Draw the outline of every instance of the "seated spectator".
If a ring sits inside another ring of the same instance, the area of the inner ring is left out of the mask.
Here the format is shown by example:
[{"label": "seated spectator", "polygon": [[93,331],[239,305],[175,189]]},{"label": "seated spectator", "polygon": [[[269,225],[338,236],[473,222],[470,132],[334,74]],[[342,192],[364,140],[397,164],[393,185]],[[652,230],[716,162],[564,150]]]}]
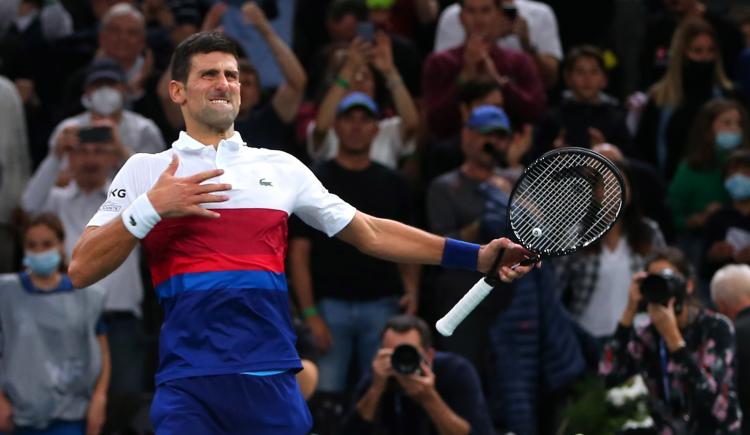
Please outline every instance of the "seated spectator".
[{"label": "seated spectator", "polygon": [[729,263],[750,263],[750,231],[750,150],[739,150],[731,154],[727,162],[723,177],[724,185],[731,199],[731,203],[724,206],[707,218],[702,229],[702,237],[701,252],[703,253],[701,275],[706,280],[710,279],[719,268]]},{"label": "seated spectator", "polygon": [[344,97],[351,92],[361,92],[375,99],[376,87],[375,76],[379,75],[384,79],[398,116],[386,117],[378,121],[378,133],[371,144],[370,153],[372,160],[393,169],[398,167],[399,159],[414,152],[416,145],[415,138],[419,123],[419,114],[412,98],[393,62],[389,37],[383,32],[376,32],[374,45],[357,38],[350,44],[340,69],[317,110],[316,120],[307,126],[307,151],[313,161],[325,161],[335,157],[339,147],[339,138],[332,127],[337,115],[337,108]]},{"label": "seated spectator", "polygon": [[625,112],[614,97],[608,95],[603,92],[607,85],[608,79],[603,56],[598,48],[591,46],[582,46],[571,49],[567,54],[563,69],[563,75],[567,88],[563,93],[559,106],[549,110],[541,126],[536,146],[540,149],[534,154],[539,155],[553,148],[564,146],[572,146],[588,148],[606,142],[615,144],[626,154],[630,154],[631,138],[625,122]]},{"label": "seated spectator", "polygon": [[74,289],[66,273],[63,225],[55,215],[43,214],[32,218],[22,235],[24,251],[24,270],[18,273],[0,275],[0,354],[2,361],[0,368],[0,433],[49,435],[62,434],[99,434],[104,423],[108,384],[110,380],[110,361],[108,343],[101,320],[105,294],[97,287]]},{"label": "seated spectator", "polygon": [[[689,433],[702,434],[739,434],[741,419],[734,377],[735,336],[730,321],[722,315],[711,312],[695,304],[695,285],[691,264],[681,252],[673,248],[656,252],[646,261],[645,271],[634,274],[630,286],[627,305],[614,335],[607,343],[598,368],[608,387],[616,386],[637,374],[643,375],[649,394],[650,412],[656,433],[681,434]],[[664,304],[644,298],[642,282],[647,275],[669,276],[672,291],[668,302]],[[647,317],[635,316],[645,306]]]},{"label": "seated spectator", "polygon": [[731,151],[738,149],[750,149],[747,112],[739,103],[729,100],[715,100],[706,104],[701,110],[692,126],[688,144],[688,149],[685,161],[681,162],[669,187],[667,199],[672,212],[680,246],[686,254],[698,264],[702,255],[700,237],[708,218],[730,200],[721,170],[726,164]]},{"label": "seated spectator", "polygon": [[437,138],[449,137],[461,129],[461,119],[456,105],[459,85],[472,80],[494,80],[501,84],[505,102],[504,107],[515,125],[536,121],[541,118],[544,112],[546,99],[543,84],[533,60],[526,54],[498,47],[495,43],[498,31],[497,24],[501,13],[500,0],[464,0],[459,18],[468,37],[462,45],[441,51],[432,53],[425,61],[422,72],[422,96],[427,121],[430,132]]},{"label": "seated spectator", "polygon": [[[460,356],[445,352],[437,352],[433,349],[429,327],[422,319],[409,315],[401,315],[390,319],[383,330],[381,347],[372,361],[372,371],[360,380],[355,397],[356,405],[347,419],[342,433],[363,435],[381,433],[398,434],[493,434],[486,405],[477,374],[471,364]],[[396,350],[416,356],[416,364],[401,364],[402,359],[396,357]]]},{"label": "seated spectator", "polygon": [[[553,88],[557,81],[559,64],[562,59],[563,55],[556,17],[551,7],[543,2],[530,0],[502,0],[503,13],[499,18],[501,31],[496,43],[503,48],[524,51],[533,58],[539,70],[541,76],[547,88]],[[461,45],[465,39],[465,33],[460,20],[460,15],[463,1],[459,1],[445,8],[440,15],[435,36],[434,51],[440,51]]]},{"label": "seated spectator", "polygon": [[718,310],[734,322],[737,365],[737,381],[739,400],[743,416],[742,433],[746,435],[750,434],[750,408],[750,265],[727,265],[718,270],[714,275],[711,281],[711,297]]},{"label": "seated spectator", "polygon": [[117,156],[118,166],[125,162],[132,153],[156,153],[165,150],[165,144],[159,129],[153,121],[125,108],[126,90],[126,80],[123,71],[118,64],[110,60],[103,59],[93,62],[88,70],[84,84],[84,91],[80,99],[86,111],[60,122],[55,128],[49,139],[49,150],[56,149],[60,140],[65,140],[62,136],[68,135],[75,130],[96,126],[110,127],[111,132],[109,142],[115,145],[112,149],[119,153]]},{"label": "seated spectator", "polygon": [[684,21],[675,33],[670,50],[670,62],[664,77],[650,88],[648,101],[643,110],[634,140],[634,150],[637,157],[657,167],[666,179],[671,179],[678,165],[684,157],[689,139],[689,126],[693,125],[696,116],[706,102],[716,97],[727,97],[733,95],[733,84],[727,77],[721,61],[715,30],[706,22],[698,18],[691,18]]}]

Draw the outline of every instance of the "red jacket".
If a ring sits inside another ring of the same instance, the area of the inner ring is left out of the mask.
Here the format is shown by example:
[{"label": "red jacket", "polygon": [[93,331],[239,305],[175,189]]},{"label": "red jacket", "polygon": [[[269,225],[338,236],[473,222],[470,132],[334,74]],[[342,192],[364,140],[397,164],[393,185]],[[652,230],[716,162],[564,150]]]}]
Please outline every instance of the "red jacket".
[{"label": "red jacket", "polygon": [[[427,122],[432,134],[438,137],[447,137],[460,130],[461,122],[457,99],[458,87],[457,78],[463,66],[464,45],[442,51],[432,53],[424,63],[422,78],[422,102],[427,115]],[[504,108],[515,125],[538,121],[544,113],[546,101],[545,89],[532,58],[522,52],[507,50],[494,46],[490,50],[490,55],[499,74],[509,78],[510,82],[502,88],[504,99]]]}]

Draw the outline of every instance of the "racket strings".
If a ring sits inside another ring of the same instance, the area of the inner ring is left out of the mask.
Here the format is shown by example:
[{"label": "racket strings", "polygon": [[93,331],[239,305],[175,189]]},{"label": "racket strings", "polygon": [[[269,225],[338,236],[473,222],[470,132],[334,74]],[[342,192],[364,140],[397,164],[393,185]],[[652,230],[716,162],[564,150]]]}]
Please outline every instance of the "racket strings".
[{"label": "racket strings", "polygon": [[583,154],[559,154],[542,165],[537,165],[530,170],[517,189],[511,202],[510,219],[514,231],[522,244],[531,250],[541,253],[568,250],[587,245],[606,231],[617,216],[622,204],[622,188],[618,178],[609,167],[597,159]]}]

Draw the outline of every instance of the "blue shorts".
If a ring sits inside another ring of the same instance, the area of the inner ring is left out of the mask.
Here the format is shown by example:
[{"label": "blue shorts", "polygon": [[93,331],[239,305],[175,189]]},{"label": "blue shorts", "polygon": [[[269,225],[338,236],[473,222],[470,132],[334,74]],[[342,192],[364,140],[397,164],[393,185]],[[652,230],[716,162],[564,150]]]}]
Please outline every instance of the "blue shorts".
[{"label": "blue shorts", "polygon": [[151,409],[150,416],[157,435],[298,435],[307,434],[312,426],[312,419],[306,403],[302,396],[293,372],[285,372],[280,374],[268,376],[253,376],[237,374],[184,378],[168,381],[157,387]]}]

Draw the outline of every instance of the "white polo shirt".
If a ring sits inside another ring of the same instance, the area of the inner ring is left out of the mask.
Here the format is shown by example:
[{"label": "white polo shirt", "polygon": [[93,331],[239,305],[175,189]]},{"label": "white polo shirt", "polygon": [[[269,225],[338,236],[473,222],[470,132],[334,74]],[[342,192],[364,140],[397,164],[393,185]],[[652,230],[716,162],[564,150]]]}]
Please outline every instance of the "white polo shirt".
[{"label": "white polo shirt", "polygon": [[[521,0],[515,0],[514,3],[518,10],[518,14],[528,22],[530,43],[541,54],[550,55],[559,60],[563,59],[562,47],[556,18],[554,12],[550,6],[539,1]],[[465,32],[460,20],[461,6],[457,3],[446,7],[440,16],[437,27],[433,52],[441,51],[463,44],[465,40]],[[520,41],[514,33],[497,40],[497,45],[505,49],[522,50]]]},{"label": "white polo shirt", "polygon": [[221,141],[216,148],[198,142],[183,132],[170,150],[157,154],[136,154],[128,160],[112,182],[109,197],[88,224],[98,227],[114,219],[139,196],[152,188],[175,154],[180,158],[175,177],[185,177],[217,168],[225,170],[223,175],[210,179],[205,183],[231,183],[228,201],[203,205],[222,214],[218,219],[195,216],[186,216],[162,219],[141,242],[148,261],[154,286],[165,313],[160,339],[160,364],[156,378],[157,385],[176,378],[274,370],[298,370],[301,366],[294,344],[296,339],[290,317],[288,290],[284,272],[287,247],[287,220],[292,212],[311,226],[331,236],[342,230],[354,217],[356,210],[337,196],[329,193],[307,167],[290,155],[280,151],[246,147],[238,133],[229,139]]}]

